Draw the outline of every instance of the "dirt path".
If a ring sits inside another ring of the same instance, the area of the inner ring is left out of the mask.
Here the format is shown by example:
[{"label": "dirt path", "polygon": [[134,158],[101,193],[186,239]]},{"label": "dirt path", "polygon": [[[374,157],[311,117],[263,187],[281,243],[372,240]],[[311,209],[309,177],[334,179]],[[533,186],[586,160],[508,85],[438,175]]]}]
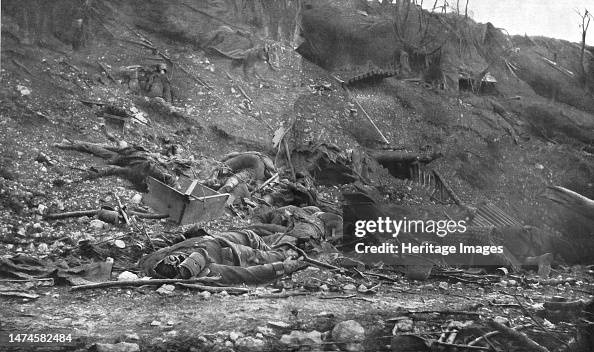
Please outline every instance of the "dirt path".
[{"label": "dirt path", "polygon": [[[386,350],[394,323],[390,318],[405,317],[411,311],[450,311],[454,314],[426,314],[415,317],[415,328],[411,331],[439,332],[443,323],[453,320],[465,321],[469,320],[478,321],[499,316],[509,320],[512,325],[530,322],[530,318],[524,315],[512,295],[519,295],[527,308],[543,302],[546,297],[561,295],[575,299],[588,298],[581,288],[567,285],[530,287],[525,285],[508,285],[507,280],[488,288],[478,284],[449,284],[443,281],[411,282],[404,279],[394,284],[384,284],[376,295],[362,294],[351,291],[333,292],[310,292],[306,295],[282,298],[261,298],[251,295],[206,294],[177,288],[170,296],[156,293],[154,287],[101,289],[73,292],[63,287],[53,287],[37,290],[41,297],[33,301],[2,298],[2,328],[3,332],[40,333],[57,330],[72,334],[76,341],[75,348],[85,349],[97,342],[108,343],[127,341],[140,344],[143,351],[188,350],[222,350],[233,345],[230,333],[262,339],[269,350],[273,350],[282,335],[294,330],[328,332],[338,322],[352,319],[360,323],[366,330],[366,350]],[[255,291],[259,295],[271,293],[271,289],[260,288]],[[312,275],[306,272],[301,278]]]}]

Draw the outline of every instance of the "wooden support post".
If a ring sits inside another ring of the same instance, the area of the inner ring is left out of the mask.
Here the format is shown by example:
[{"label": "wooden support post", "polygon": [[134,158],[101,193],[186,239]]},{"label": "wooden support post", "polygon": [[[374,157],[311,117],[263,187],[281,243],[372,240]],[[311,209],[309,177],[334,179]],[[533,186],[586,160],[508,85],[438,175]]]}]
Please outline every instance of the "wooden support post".
[{"label": "wooden support post", "polygon": [[[372,125],[376,131],[380,136],[385,144],[390,144],[386,137],[385,137],[381,131],[374,122],[366,111],[361,105],[356,98],[352,97],[352,99],[359,108],[364,114],[368,120]],[[344,88],[349,94],[350,96],[350,90],[349,92],[348,88],[344,87]]]},{"label": "wooden support post", "polygon": [[433,170],[433,172],[435,176],[442,184],[445,189],[446,190],[457,205],[463,205],[463,203],[460,199],[454,192],[449,185],[447,185],[445,181],[437,170]]},{"label": "wooden support post", "polygon": [[365,110],[354,96],[353,97],[350,91],[347,87],[344,81],[333,75],[330,75],[340,84],[347,94],[347,95],[361,110],[372,125],[376,131],[381,137],[384,143],[386,144],[390,144],[386,137],[383,134]]}]

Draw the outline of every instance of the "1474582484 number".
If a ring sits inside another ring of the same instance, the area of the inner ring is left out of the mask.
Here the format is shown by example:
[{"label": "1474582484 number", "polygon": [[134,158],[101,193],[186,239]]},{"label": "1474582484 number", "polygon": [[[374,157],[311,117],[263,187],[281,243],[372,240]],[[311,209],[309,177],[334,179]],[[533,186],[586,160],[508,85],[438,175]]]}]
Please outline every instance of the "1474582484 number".
[{"label": "1474582484 number", "polygon": [[73,338],[72,333],[55,332],[39,333],[23,333],[12,332],[8,333],[4,333],[0,334],[0,346],[23,344],[32,345],[56,345],[73,344]]}]

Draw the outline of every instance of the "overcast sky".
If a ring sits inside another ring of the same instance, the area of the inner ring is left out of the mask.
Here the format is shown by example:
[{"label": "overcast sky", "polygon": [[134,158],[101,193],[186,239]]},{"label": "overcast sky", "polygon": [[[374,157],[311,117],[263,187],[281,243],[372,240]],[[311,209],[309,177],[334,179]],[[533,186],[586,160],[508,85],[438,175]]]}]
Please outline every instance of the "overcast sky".
[{"label": "overcast sky", "polygon": [[[575,10],[583,12],[586,7],[594,13],[594,0],[469,0],[469,14],[475,20],[482,23],[491,22],[497,27],[504,28],[511,34],[518,34],[539,35],[568,40],[574,42],[581,42],[581,30],[579,26],[582,22]],[[586,41],[590,45],[594,45],[594,20],[592,20]],[[461,11],[462,13],[467,0],[460,0]],[[430,2],[432,7],[434,0],[425,0],[425,5]],[[450,4],[456,5],[456,0],[449,0]]]}]

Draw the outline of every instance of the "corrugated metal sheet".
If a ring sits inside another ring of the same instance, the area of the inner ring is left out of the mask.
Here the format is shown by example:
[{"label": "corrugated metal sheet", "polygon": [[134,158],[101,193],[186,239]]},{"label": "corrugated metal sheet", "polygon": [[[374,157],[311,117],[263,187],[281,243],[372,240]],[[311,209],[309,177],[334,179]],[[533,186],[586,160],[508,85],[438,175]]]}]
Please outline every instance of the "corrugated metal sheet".
[{"label": "corrugated metal sheet", "polygon": [[479,207],[473,220],[472,225],[484,227],[493,226],[497,227],[510,226],[522,226],[523,224],[518,220],[507,214],[501,209],[494,204],[486,203]]}]

